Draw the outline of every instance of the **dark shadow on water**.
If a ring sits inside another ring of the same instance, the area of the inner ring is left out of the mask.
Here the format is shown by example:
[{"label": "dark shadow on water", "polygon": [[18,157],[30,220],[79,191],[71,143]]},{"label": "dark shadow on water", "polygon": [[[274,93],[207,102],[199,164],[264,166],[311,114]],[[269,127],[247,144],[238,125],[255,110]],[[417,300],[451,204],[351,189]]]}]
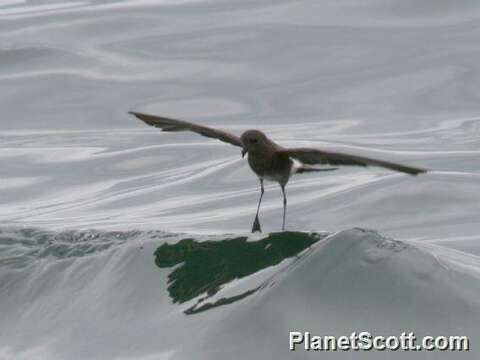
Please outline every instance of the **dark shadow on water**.
[{"label": "dark shadow on water", "polygon": [[168,276],[168,292],[175,303],[183,303],[200,295],[205,294],[196,304],[185,311],[186,314],[192,314],[235,302],[255,293],[261,286],[256,287],[234,296],[221,298],[212,303],[207,303],[206,300],[216,294],[223,285],[235,279],[239,279],[250,275],[270,266],[276,265],[285,259],[296,255],[326,236],[326,234],[295,232],[283,232],[281,233],[273,233],[258,241],[247,241],[247,237],[240,237],[216,241],[206,241],[200,242],[190,238],[184,239],[175,244],[163,244],[154,253],[156,265],[162,268],[172,267],[179,264]]}]

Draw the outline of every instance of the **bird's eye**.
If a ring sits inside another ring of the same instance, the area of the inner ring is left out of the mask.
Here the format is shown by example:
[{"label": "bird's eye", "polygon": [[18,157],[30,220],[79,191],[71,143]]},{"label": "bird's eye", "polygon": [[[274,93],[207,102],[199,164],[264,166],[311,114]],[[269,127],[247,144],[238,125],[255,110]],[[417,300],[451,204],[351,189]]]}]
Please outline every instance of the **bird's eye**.
[{"label": "bird's eye", "polygon": [[253,143],[257,143],[258,141],[258,139],[250,139],[250,142]]}]

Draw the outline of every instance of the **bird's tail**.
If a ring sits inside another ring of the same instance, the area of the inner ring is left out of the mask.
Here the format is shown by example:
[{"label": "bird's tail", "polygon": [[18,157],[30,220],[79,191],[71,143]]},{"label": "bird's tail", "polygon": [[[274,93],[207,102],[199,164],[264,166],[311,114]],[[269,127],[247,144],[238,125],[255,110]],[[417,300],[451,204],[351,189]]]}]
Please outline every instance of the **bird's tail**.
[{"label": "bird's tail", "polygon": [[339,169],[334,167],[328,168],[317,168],[304,165],[302,165],[297,167],[296,167],[294,171],[294,174],[299,174],[311,172],[318,172],[333,171]]}]

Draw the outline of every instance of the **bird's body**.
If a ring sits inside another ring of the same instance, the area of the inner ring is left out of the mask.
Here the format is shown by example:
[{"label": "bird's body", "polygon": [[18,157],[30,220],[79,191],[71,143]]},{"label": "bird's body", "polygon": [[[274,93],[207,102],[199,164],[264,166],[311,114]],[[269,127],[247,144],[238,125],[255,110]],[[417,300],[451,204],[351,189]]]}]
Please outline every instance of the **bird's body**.
[{"label": "bird's body", "polygon": [[[287,201],[285,188],[292,174],[305,172],[334,170],[337,168],[316,168],[309,166],[316,164],[365,166],[378,166],[413,175],[425,173],[425,169],[407,166],[391,162],[353,155],[311,148],[285,148],[277,144],[262,132],[258,130],[247,130],[240,137],[224,131],[199,125],[185,121],[151,115],[134,112],[129,112],[149,125],[160,128],[164,131],[174,132],[179,131],[192,131],[204,136],[217,139],[242,148],[242,157],[248,153],[248,162],[250,167],[260,180],[261,190],[252,232],[261,231],[258,214],[264,191],[264,180],[273,181],[279,183],[283,194],[283,223],[282,227],[284,231]],[[293,159],[299,162],[300,166],[295,166]]]},{"label": "bird's body", "polygon": [[277,182],[282,185],[286,185],[292,173],[293,166],[293,162],[287,155],[276,152],[266,151],[265,153],[255,152],[248,152],[248,163],[253,172],[261,179]]}]

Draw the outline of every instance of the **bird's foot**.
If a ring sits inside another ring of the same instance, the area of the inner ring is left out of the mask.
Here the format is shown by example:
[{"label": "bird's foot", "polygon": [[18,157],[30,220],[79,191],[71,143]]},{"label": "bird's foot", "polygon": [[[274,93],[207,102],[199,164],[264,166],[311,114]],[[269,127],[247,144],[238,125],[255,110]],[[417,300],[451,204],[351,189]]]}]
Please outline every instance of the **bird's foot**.
[{"label": "bird's foot", "polygon": [[258,214],[255,218],[252,228],[252,233],[257,232],[262,232],[260,224]]}]

